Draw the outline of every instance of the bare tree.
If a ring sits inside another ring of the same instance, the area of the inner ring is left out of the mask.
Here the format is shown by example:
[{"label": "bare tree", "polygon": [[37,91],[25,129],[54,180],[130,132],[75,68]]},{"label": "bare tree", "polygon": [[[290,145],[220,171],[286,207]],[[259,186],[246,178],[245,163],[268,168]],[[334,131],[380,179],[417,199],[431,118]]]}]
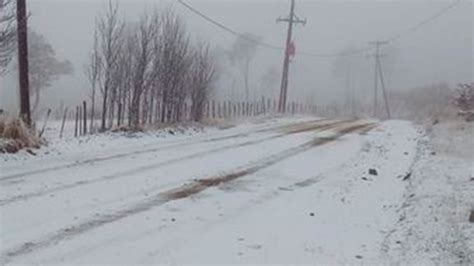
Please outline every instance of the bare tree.
[{"label": "bare tree", "polygon": [[146,89],[150,82],[151,69],[151,65],[153,61],[153,44],[159,24],[157,16],[151,16],[144,14],[136,28],[131,36],[129,36],[129,44],[131,55],[133,71],[133,81],[132,95],[130,109],[130,117],[131,119],[130,124],[135,128],[139,127],[140,119],[140,106],[142,94]]},{"label": "bare tree", "polygon": [[101,60],[98,41],[98,34],[96,29],[94,36],[94,42],[93,49],[90,56],[89,64],[85,66],[85,73],[91,86],[91,101],[90,122],[90,132],[94,132],[95,105],[97,84],[100,82],[101,72]]},{"label": "bare tree", "polygon": [[109,0],[106,12],[102,17],[100,17],[97,25],[99,40],[99,56],[101,64],[100,65],[101,70],[100,73],[100,90],[102,94],[102,107],[101,130],[104,131],[106,127],[108,104],[110,100],[109,94],[111,90],[115,90],[118,83],[116,80],[117,76],[118,66],[119,59],[122,47],[124,24],[120,19],[118,13],[118,4],[114,4]]},{"label": "bare tree", "polygon": [[30,30],[29,35],[29,40],[28,44],[29,54],[28,52],[29,64],[30,90],[32,96],[34,96],[32,110],[33,114],[37,109],[39,105],[41,91],[46,88],[51,86],[53,82],[61,77],[61,76],[73,73],[73,67],[70,61],[61,61],[57,59],[54,49],[44,36]]},{"label": "bare tree", "polygon": [[180,17],[170,10],[166,10],[162,15],[161,33],[158,39],[157,50],[154,62],[154,70],[155,76],[158,80],[161,97],[161,122],[173,122],[180,119],[180,111],[186,96],[184,81],[191,63],[189,56],[189,39],[186,34],[184,25]]},{"label": "bare tree", "polygon": [[15,46],[16,38],[15,21],[14,4],[14,0],[0,0],[0,74],[4,72],[6,67],[10,62],[12,58],[15,51],[16,45]]},{"label": "bare tree", "polygon": [[240,70],[243,76],[245,88],[246,100],[249,101],[250,99],[250,68],[251,62],[255,56],[257,51],[258,46],[257,44],[261,37],[248,33],[239,36],[236,40],[230,53],[229,57],[232,63],[236,65]]},{"label": "bare tree", "polygon": [[214,62],[209,53],[209,46],[201,43],[194,49],[192,65],[190,72],[190,76],[191,106],[191,119],[194,121],[201,121],[203,117],[205,105],[208,100],[213,89],[214,83],[216,79],[216,70]]},{"label": "bare tree", "polygon": [[[117,94],[116,105],[117,103],[117,126],[121,126],[125,121],[125,110],[129,109],[130,103],[130,96],[133,85],[133,63],[132,65],[133,58],[133,54],[134,44],[130,38],[126,38],[118,60],[118,68],[116,72],[118,81]],[[125,26],[124,36],[130,36],[134,28]],[[128,121],[131,121],[130,116],[128,116]]]}]

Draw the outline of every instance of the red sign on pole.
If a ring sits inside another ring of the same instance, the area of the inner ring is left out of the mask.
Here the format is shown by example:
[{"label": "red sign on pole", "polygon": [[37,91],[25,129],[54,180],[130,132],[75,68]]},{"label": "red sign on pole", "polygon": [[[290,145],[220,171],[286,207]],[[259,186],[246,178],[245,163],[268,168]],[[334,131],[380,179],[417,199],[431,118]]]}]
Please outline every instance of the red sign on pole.
[{"label": "red sign on pole", "polygon": [[292,41],[289,46],[288,49],[288,51],[287,52],[290,57],[295,57],[296,53],[296,48],[294,42]]}]

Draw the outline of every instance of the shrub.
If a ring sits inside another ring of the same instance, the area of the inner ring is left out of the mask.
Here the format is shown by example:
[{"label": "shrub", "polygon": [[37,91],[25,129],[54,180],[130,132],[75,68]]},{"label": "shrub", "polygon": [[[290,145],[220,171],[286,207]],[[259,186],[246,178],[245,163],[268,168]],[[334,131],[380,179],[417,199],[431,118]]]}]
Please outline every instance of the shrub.
[{"label": "shrub", "polygon": [[0,153],[15,153],[22,149],[27,148],[38,148],[44,143],[42,139],[38,137],[25,125],[21,119],[15,118],[11,118],[4,116],[0,116]]},{"label": "shrub", "polygon": [[469,83],[471,84],[459,84],[457,89],[455,90],[455,94],[453,98],[453,102],[456,107],[462,112],[474,111],[474,83]]}]

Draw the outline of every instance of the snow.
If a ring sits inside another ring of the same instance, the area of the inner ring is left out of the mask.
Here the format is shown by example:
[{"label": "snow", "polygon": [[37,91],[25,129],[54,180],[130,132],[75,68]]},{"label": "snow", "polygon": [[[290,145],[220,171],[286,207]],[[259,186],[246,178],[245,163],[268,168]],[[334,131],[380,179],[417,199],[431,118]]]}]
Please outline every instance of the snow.
[{"label": "snow", "polygon": [[474,124],[454,122],[447,122],[429,128],[430,134],[426,135],[419,145],[420,155],[413,168],[413,173],[408,190],[406,199],[399,211],[400,219],[398,225],[386,239],[387,246],[384,252],[389,260],[402,264],[431,265],[472,265],[474,261],[474,225],[468,221],[470,211],[474,209],[474,183],[471,179],[474,175]]},{"label": "snow", "polygon": [[[473,232],[465,217],[473,201],[469,180],[457,177],[472,174],[472,160],[465,159],[470,150],[433,156],[427,144],[434,143],[440,150],[449,128],[431,129],[428,136],[421,127],[405,121],[378,122],[373,130],[356,129],[358,125],[371,125],[375,121],[339,121],[304,117],[265,119],[242,123],[224,129],[191,127],[175,135],[166,134],[166,129],[133,135],[119,133],[58,140],[54,125],[46,132],[51,144],[39,151],[36,158],[25,154],[3,156],[0,162],[0,262],[7,264],[25,263],[46,264],[153,264],[176,265],[188,264],[217,265],[242,264],[326,264],[451,263],[455,261],[439,252],[427,252],[424,257],[415,255],[431,241],[427,237],[460,241],[455,250],[466,253],[463,262],[468,262]],[[234,179],[206,187],[179,199],[166,197],[173,191],[181,191],[199,184],[199,180],[215,180],[243,172]],[[439,224],[431,222],[434,203],[440,208]],[[338,133],[350,128],[355,129],[347,134]],[[451,170],[450,179],[445,176],[446,168]],[[376,169],[377,175],[368,174],[370,169]],[[454,217],[449,211],[453,208],[457,211]],[[443,205],[447,198],[452,203]],[[440,230],[447,234],[436,234]]]}]

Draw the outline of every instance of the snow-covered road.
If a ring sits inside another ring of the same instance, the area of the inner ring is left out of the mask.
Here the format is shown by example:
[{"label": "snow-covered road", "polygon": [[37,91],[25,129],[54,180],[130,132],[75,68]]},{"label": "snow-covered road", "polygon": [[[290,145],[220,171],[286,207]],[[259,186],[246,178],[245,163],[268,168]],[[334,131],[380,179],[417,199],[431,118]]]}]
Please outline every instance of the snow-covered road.
[{"label": "snow-covered road", "polygon": [[422,132],[409,122],[391,121],[380,123],[369,121],[343,121],[309,118],[278,118],[219,130],[215,129],[189,135],[164,138],[151,135],[132,138],[123,137],[85,140],[46,148],[46,152],[35,157],[0,161],[0,257],[0,262],[8,264],[25,263],[51,264],[56,263],[79,264],[200,264],[278,263],[283,264],[330,264],[379,263],[385,260],[381,249],[399,218],[399,210],[406,197],[408,182],[404,179],[412,170]]}]

